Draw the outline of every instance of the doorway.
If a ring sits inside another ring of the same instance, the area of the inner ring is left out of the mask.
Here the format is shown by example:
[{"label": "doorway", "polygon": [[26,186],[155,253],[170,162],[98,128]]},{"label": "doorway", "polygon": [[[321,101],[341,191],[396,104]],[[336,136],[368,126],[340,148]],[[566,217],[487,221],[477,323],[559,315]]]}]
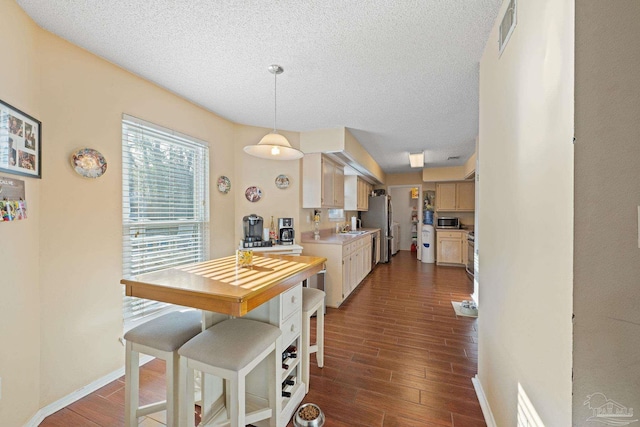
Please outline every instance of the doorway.
[{"label": "doorway", "polygon": [[421,236],[422,200],[422,184],[416,185],[394,185],[387,188],[388,193],[391,197],[393,209],[393,214],[392,221],[399,224],[398,249],[407,251],[416,250],[416,255],[420,260],[420,251],[417,249],[421,247]]}]

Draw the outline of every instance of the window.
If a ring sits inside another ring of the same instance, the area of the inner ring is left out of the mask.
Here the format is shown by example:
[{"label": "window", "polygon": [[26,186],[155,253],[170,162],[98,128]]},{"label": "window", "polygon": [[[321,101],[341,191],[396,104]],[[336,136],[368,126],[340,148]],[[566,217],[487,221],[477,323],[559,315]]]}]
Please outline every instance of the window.
[{"label": "window", "polygon": [[[128,277],[189,263],[199,262],[208,259],[208,229],[209,215],[208,192],[208,147],[205,143],[123,114],[122,127],[123,202],[123,276]],[[169,304],[125,296],[123,312],[126,330],[134,325],[135,320],[172,309]]]}]

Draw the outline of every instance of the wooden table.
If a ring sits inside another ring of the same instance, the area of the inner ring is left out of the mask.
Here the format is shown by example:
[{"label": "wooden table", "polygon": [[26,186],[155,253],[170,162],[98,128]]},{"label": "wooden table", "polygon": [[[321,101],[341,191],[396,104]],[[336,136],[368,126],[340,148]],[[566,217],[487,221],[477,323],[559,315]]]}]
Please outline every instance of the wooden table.
[{"label": "wooden table", "polygon": [[[325,258],[321,257],[253,254],[253,267],[244,268],[236,266],[236,257],[232,256],[140,275],[130,279],[122,279],[121,283],[126,286],[126,295],[175,304],[203,310],[203,329],[232,316],[245,316],[250,319],[268,322],[280,328],[283,333],[283,345],[285,349],[292,341],[298,347],[302,346],[300,334],[302,320],[301,313],[302,289],[301,282],[324,270]],[[304,397],[306,388],[301,379],[300,369],[295,366],[300,362],[297,358],[292,366],[282,372],[283,381],[295,371],[297,380],[290,398],[277,404],[279,410],[275,418],[277,427],[285,427]],[[222,392],[221,382],[208,378],[203,385],[203,395],[215,396],[202,401],[205,408],[210,408],[214,399],[218,398]],[[273,386],[257,379],[246,390],[256,396],[268,396],[267,388]],[[266,378],[266,372],[258,368],[252,374],[259,378]],[[281,353],[283,348],[277,348],[277,353]]]},{"label": "wooden table", "polygon": [[242,316],[267,301],[323,270],[326,259],[321,257],[299,256],[269,255],[253,256],[253,267],[245,268],[236,266],[236,258],[232,256],[140,275],[132,279],[122,279],[121,283],[126,286],[126,295],[185,306],[233,316]]}]

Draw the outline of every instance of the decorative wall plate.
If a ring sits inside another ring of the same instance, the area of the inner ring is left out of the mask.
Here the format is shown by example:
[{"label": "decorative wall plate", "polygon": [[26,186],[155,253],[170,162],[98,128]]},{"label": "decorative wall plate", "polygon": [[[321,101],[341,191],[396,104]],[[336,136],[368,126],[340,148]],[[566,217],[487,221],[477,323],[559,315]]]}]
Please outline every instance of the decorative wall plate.
[{"label": "decorative wall plate", "polygon": [[276,177],[275,182],[277,188],[282,189],[286,189],[289,187],[290,183],[288,176],[281,174]]},{"label": "decorative wall plate", "polygon": [[97,178],[103,175],[107,169],[107,162],[101,153],[94,149],[88,148],[82,148],[73,153],[71,157],[71,165],[78,174],[84,177],[91,178]]},{"label": "decorative wall plate", "polygon": [[256,202],[260,200],[262,196],[262,192],[261,189],[255,186],[251,186],[246,189],[245,194],[246,199],[250,201],[251,202]]},{"label": "decorative wall plate", "polygon": [[224,176],[220,176],[217,181],[218,189],[221,193],[226,194],[230,191],[231,185],[231,183],[228,177]]}]

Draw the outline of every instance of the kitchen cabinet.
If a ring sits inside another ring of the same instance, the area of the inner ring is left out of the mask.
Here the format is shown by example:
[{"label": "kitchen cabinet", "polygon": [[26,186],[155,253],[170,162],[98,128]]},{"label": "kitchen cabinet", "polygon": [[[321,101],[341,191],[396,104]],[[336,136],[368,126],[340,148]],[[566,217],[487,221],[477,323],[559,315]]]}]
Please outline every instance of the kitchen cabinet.
[{"label": "kitchen cabinet", "polygon": [[327,258],[324,288],[326,295],[325,300],[326,306],[338,308],[370,272],[372,267],[372,233],[361,234],[342,242],[330,243],[324,242],[320,243],[307,241],[303,242],[304,249],[303,254],[313,256],[322,256]]},{"label": "kitchen cabinet", "polygon": [[468,246],[468,233],[463,231],[462,236],[462,264],[466,267],[468,260],[469,256],[468,251],[469,253]]},{"label": "kitchen cabinet", "polygon": [[344,209],[352,211],[368,211],[368,206],[369,196],[373,188],[373,186],[362,178],[355,175],[344,176]]},{"label": "kitchen cabinet", "polygon": [[303,180],[303,208],[343,208],[345,191],[344,186],[344,170],[343,166],[336,163],[319,153],[312,153],[304,155],[302,168]]},{"label": "kitchen cabinet", "polygon": [[436,183],[436,212],[473,212],[475,209],[475,183],[472,181],[461,181],[463,182]]},{"label": "kitchen cabinet", "polygon": [[461,266],[465,266],[463,259],[463,253],[466,248],[462,243],[466,243],[465,239],[466,233],[463,231],[444,231],[436,230],[437,249],[436,254],[436,261],[438,265],[443,264],[453,264]]}]

